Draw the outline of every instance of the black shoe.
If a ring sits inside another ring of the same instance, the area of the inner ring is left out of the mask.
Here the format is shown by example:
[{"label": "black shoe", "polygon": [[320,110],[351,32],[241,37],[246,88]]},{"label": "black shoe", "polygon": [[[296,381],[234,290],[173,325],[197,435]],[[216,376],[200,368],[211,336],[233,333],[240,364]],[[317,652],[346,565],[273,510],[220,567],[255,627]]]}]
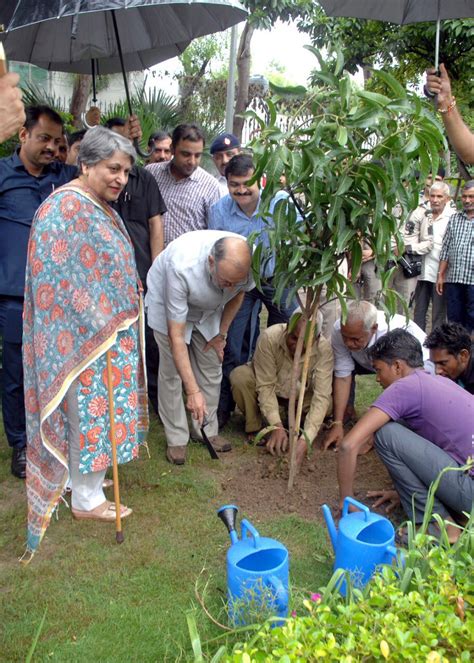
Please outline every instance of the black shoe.
[{"label": "black shoe", "polygon": [[13,449],[11,465],[11,471],[13,475],[20,479],[26,479],[26,446],[21,448],[15,448]]},{"label": "black shoe", "polygon": [[231,416],[231,412],[220,410],[217,411],[217,416],[218,428],[219,430],[223,429],[228,422]]}]

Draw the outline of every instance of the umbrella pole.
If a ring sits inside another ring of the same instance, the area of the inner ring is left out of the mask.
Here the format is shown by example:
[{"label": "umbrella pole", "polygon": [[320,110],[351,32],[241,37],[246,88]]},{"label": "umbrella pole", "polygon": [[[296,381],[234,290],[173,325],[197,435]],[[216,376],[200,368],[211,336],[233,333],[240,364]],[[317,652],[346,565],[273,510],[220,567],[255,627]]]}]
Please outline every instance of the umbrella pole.
[{"label": "umbrella pole", "polygon": [[[121,67],[129,115],[133,115],[133,114],[127,78],[124,63],[119,33],[115,13],[115,9],[111,11],[114,31],[116,39],[118,51]],[[142,158],[148,158],[151,154],[153,150],[149,152],[145,152],[141,150],[138,139],[136,137],[133,142],[136,151]]]},{"label": "umbrella pole", "polygon": [[92,58],[91,60],[91,64],[92,86],[92,101],[95,106],[97,101],[96,94],[96,63],[94,58]]},{"label": "umbrella pole", "polygon": [[436,29],[435,50],[435,68],[438,73],[439,67],[439,53],[440,31],[440,24],[441,22],[439,18],[438,19],[436,25]]},{"label": "umbrella pole", "polygon": [[116,444],[115,417],[114,411],[113,382],[111,354],[110,349],[106,353],[107,375],[108,399],[109,408],[110,428],[111,445],[113,469],[113,481],[114,497],[116,513],[116,543],[122,543],[125,539],[122,531],[120,497],[119,486],[118,466]]}]

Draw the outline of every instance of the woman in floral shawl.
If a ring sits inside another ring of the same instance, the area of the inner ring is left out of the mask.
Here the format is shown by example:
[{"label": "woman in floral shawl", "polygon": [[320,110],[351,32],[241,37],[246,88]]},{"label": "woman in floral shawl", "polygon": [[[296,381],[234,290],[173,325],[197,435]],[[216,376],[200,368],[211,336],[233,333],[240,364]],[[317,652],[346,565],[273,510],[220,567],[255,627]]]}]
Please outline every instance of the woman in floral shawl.
[{"label": "woman in floral shawl", "polygon": [[[111,465],[110,424],[107,387],[106,352],[111,349],[117,454],[119,463],[127,462],[138,456],[138,444],[143,441],[148,427],[144,365],[140,283],[137,276],[132,245],[122,221],[108,203],[117,199],[125,185],[136,155],[131,142],[100,126],[87,132],[81,144],[79,155],[80,177],[56,191],[40,206],[33,222],[30,236],[25,293],[23,350],[27,440],[28,552],[35,553],[69,478],[72,490],[72,513],[75,518],[115,521],[115,505],[106,500],[102,487],[106,469]],[[129,516],[131,509],[121,506],[121,517]]]}]

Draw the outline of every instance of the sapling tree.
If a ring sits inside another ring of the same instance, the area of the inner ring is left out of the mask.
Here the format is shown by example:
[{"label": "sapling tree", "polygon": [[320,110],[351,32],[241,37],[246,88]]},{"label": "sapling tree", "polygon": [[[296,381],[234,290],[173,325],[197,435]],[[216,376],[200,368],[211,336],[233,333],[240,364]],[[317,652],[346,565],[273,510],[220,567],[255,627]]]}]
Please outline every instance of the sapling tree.
[{"label": "sapling tree", "polygon": [[[387,93],[383,95],[358,88],[344,69],[341,53],[326,63],[316,49],[308,47],[319,60],[319,71],[313,72],[318,85],[307,91],[287,130],[283,132],[278,125],[278,96],[268,102],[270,119],[267,124],[253,112],[246,113],[259,121],[261,131],[252,144],[257,163],[255,178],[266,173],[266,185],[262,193],[262,213],[267,216],[270,201],[280,187],[280,176],[285,175],[289,196],[276,204],[268,231],[270,240],[268,251],[275,255],[275,301],[280,301],[284,288],[291,287],[290,298],[296,296],[309,326],[308,334],[311,339],[322,289],[327,287],[327,299],[338,297],[344,316],[346,298],[355,296],[354,286],[362,261],[361,239],[367,240],[374,251],[382,282],[382,306],[388,315],[395,312],[397,294],[387,288],[391,272],[384,269],[396,246],[403,250],[398,225],[418,204],[418,189],[414,173],[419,169],[421,182],[431,171],[437,172],[440,152],[446,148],[441,126],[426,103],[413,93],[409,92],[393,77],[382,71],[373,71],[384,83]],[[305,357],[301,376],[298,375],[304,339],[300,337],[294,360],[289,411],[290,462],[289,489],[293,487],[297,470],[296,443],[301,430],[302,407],[310,354]],[[259,286],[261,261],[265,259],[264,248],[261,243],[254,253],[254,275]],[[340,265],[346,256],[350,262],[349,278],[340,273]]]}]

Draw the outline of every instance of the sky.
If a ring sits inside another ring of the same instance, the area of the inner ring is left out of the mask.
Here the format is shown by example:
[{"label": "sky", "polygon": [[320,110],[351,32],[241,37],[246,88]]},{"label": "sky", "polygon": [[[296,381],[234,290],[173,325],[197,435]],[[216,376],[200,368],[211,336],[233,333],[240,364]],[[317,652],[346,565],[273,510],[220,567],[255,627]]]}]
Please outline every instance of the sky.
[{"label": "sky", "polygon": [[[293,83],[305,85],[308,77],[317,60],[310,52],[303,48],[304,44],[309,43],[308,36],[298,32],[294,24],[284,24],[278,21],[274,28],[268,31],[256,31],[251,41],[252,57],[251,75],[262,74],[268,69],[272,62],[277,62],[285,67],[284,75]],[[172,74],[180,70],[178,57],[151,68],[147,81],[148,85],[161,87],[169,94],[177,94],[177,85],[170,75],[164,79],[158,74],[164,71],[168,71]],[[153,77],[152,70],[157,71]]]}]

